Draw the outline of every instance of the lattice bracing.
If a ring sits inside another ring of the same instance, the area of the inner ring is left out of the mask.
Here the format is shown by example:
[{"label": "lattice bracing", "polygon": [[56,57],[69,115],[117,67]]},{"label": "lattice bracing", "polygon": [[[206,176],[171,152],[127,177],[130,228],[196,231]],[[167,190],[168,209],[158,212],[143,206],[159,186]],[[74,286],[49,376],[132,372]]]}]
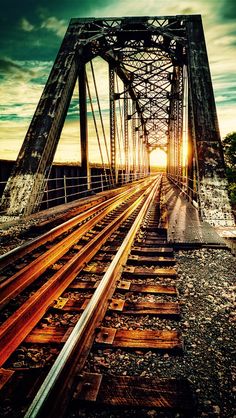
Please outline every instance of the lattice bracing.
[{"label": "lattice bracing", "polygon": [[[185,184],[189,195],[195,199],[202,217],[213,224],[232,225],[233,219],[227,195],[227,183],[225,177],[223,157],[211,79],[201,19],[199,15],[179,15],[177,16],[133,17],[72,19],[70,23],[28,131],[13,172],[7,184],[2,201],[2,207],[10,214],[26,214],[35,211],[44,182],[45,174],[52,163],[76,80],[88,62],[99,56],[109,65],[110,163],[113,180],[117,183],[117,155],[122,142],[117,140],[117,133],[121,129],[117,126],[116,101],[123,101],[123,137],[124,169],[129,178],[130,169],[135,173],[141,170],[146,174],[148,165],[147,156],[153,149],[160,147],[166,150],[168,155],[168,172],[182,187],[184,174],[187,178]],[[88,171],[86,98],[85,77],[80,76],[80,89],[82,93],[80,118],[81,134],[82,164],[84,172]],[[184,167],[183,148],[183,128],[188,124],[188,150],[187,167]],[[116,89],[115,80],[117,76],[123,81],[123,91]],[[183,72],[187,75],[188,84],[183,82]],[[184,107],[184,97],[187,101]]]}]

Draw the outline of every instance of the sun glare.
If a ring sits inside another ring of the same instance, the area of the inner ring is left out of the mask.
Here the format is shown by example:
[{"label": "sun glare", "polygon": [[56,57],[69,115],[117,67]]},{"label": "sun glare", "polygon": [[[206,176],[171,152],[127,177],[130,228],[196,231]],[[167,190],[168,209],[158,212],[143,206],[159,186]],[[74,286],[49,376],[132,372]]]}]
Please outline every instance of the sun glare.
[{"label": "sun glare", "polygon": [[167,155],[165,151],[161,149],[155,149],[157,150],[153,150],[150,155],[150,165],[151,167],[166,168],[167,162]]}]

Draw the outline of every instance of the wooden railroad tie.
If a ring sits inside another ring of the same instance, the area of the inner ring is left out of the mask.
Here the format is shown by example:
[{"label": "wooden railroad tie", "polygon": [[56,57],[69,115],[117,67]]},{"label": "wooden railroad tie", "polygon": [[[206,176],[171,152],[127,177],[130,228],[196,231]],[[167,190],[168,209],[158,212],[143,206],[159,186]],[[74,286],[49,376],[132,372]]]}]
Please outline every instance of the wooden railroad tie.
[{"label": "wooden railroad tie", "polygon": [[171,247],[156,247],[158,248],[140,247],[136,246],[131,248],[131,254],[140,255],[144,255],[160,256],[164,256],[164,255],[169,257],[173,256],[173,248]]},{"label": "wooden railroad tie", "polygon": [[113,376],[94,373],[85,373],[78,377],[79,382],[74,395],[74,401],[80,405],[82,401],[88,403],[94,403],[102,405],[107,405],[116,407],[142,407],[157,408],[161,410],[171,410],[187,412],[189,417],[194,405],[191,388],[187,379],[170,379],[153,377],[129,376]]},{"label": "wooden railroad tie", "polygon": [[[98,330],[95,339],[95,343],[104,346],[120,347],[127,348],[149,349],[164,351],[170,351],[182,353],[183,349],[183,345],[179,331],[163,330],[159,330],[155,331],[151,330],[122,330],[103,327]],[[24,341],[26,343],[35,343],[40,344],[53,343],[58,344],[65,343],[73,329],[73,327],[67,327],[69,328],[61,327],[49,326],[44,328],[36,327],[31,331]]]},{"label": "wooden railroad tie", "polygon": [[132,266],[128,266],[126,267],[125,267],[122,273],[123,278],[124,277],[128,277],[135,278],[135,277],[142,278],[142,277],[146,279],[148,277],[158,277],[162,278],[163,277],[167,277],[176,278],[177,276],[177,272],[175,269],[171,268],[153,268],[148,269],[137,267]]},{"label": "wooden railroad tie", "polygon": [[[121,275],[127,277],[129,274],[133,279],[136,275],[140,278],[142,277],[146,279],[148,277],[171,277],[176,278],[177,274],[176,270],[172,268],[152,268],[147,269],[139,267],[131,266],[126,266]],[[108,268],[108,266],[98,265],[87,265],[82,271],[82,273],[91,274],[100,274],[104,275],[106,272]]]},{"label": "wooden railroad tie", "polygon": [[176,352],[182,352],[183,348],[183,345],[178,331],[162,330],[152,331],[154,330],[123,330],[103,327],[99,329],[96,337],[95,342],[100,345],[105,346],[109,345],[113,347],[126,348],[151,349],[164,351],[168,350]]},{"label": "wooden railroad tie", "polygon": [[[164,294],[173,296],[177,296],[177,291],[175,286],[164,285],[160,284],[154,285],[134,284],[127,280],[121,280],[117,282],[116,290],[127,292],[140,293],[160,294]],[[71,283],[69,287],[71,289],[88,290],[92,290],[96,289],[100,281],[80,281],[77,279]]]},{"label": "wooden railroad tie", "polygon": [[108,308],[109,310],[114,311],[120,312],[122,314],[131,315],[129,314],[150,315],[155,315],[163,317],[179,318],[180,314],[180,308],[178,302],[132,302],[126,301],[122,299],[112,299],[112,300]]},{"label": "wooden railroad tie", "polygon": [[[95,373],[84,373],[81,375],[76,376],[77,383],[73,398],[75,408],[78,402],[78,409],[83,404],[101,406],[117,407],[148,408],[157,408],[158,410],[184,412],[185,416],[192,417],[195,403],[191,387],[187,379],[165,378],[133,376],[112,376]],[[43,381],[49,369],[45,369],[36,369],[14,370],[0,369],[0,380],[1,384],[0,400],[2,405],[4,405],[5,399],[14,403],[15,407],[22,406],[22,398],[26,405],[33,399],[37,392],[39,386]]]},{"label": "wooden railroad tie", "polygon": [[152,256],[142,255],[130,254],[127,261],[127,265],[141,265],[139,266],[146,265],[174,265],[176,261],[175,260],[174,258],[165,256]]},{"label": "wooden railroad tie", "polygon": [[[122,314],[131,315],[153,315],[170,318],[179,318],[180,314],[180,307],[178,303],[179,302],[130,302],[129,300],[117,299],[114,298],[110,300],[108,310],[118,312]],[[60,298],[52,307],[52,309],[61,311],[78,312],[83,312],[87,306],[91,298],[84,298],[77,300],[70,299],[66,298]]]}]

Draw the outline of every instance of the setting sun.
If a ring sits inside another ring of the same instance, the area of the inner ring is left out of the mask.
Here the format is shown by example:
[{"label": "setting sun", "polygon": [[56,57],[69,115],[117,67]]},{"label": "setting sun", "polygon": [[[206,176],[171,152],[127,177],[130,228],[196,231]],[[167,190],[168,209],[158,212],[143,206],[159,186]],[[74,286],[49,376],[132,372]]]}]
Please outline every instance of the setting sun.
[{"label": "setting sun", "polygon": [[155,149],[157,150],[153,150],[150,155],[150,166],[153,167],[158,167],[165,168],[167,163],[167,155],[165,151],[161,149]]}]

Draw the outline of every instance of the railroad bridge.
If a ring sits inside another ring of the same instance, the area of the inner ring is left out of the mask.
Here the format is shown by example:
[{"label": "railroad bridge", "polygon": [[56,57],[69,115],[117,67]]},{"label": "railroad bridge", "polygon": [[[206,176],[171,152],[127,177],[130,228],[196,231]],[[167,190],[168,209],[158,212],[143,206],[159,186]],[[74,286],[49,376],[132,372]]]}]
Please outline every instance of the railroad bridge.
[{"label": "railroad bridge", "polygon": [[[161,148],[167,152],[167,174],[170,180],[179,186],[197,206],[202,219],[213,225],[234,226],[232,214],[228,198],[223,156],[213,91],[201,17],[197,15],[179,15],[177,16],[97,18],[77,18],[71,20],[25,138],[13,171],[9,178],[3,194],[1,208],[8,215],[28,215],[36,210],[42,199],[45,182],[51,167],[77,79],[79,84],[79,110],[78,118],[80,129],[81,153],[81,176],[89,178],[89,165],[88,146],[90,139],[88,133],[88,103],[92,104],[86,68],[90,71],[94,78],[93,59],[99,56],[103,65],[108,67],[109,89],[108,93],[109,111],[109,139],[106,143],[107,163],[101,160],[107,184],[113,187],[119,183],[120,171],[127,182],[137,178],[139,174],[147,177],[150,173],[149,160],[150,154],[154,149]],[[118,164],[119,152],[123,154],[124,158],[122,166]],[[123,144],[121,151],[118,135],[122,130]],[[95,89],[98,109],[101,110],[97,89]],[[96,129],[95,111],[91,108]],[[120,102],[123,108],[118,117]]]}]

